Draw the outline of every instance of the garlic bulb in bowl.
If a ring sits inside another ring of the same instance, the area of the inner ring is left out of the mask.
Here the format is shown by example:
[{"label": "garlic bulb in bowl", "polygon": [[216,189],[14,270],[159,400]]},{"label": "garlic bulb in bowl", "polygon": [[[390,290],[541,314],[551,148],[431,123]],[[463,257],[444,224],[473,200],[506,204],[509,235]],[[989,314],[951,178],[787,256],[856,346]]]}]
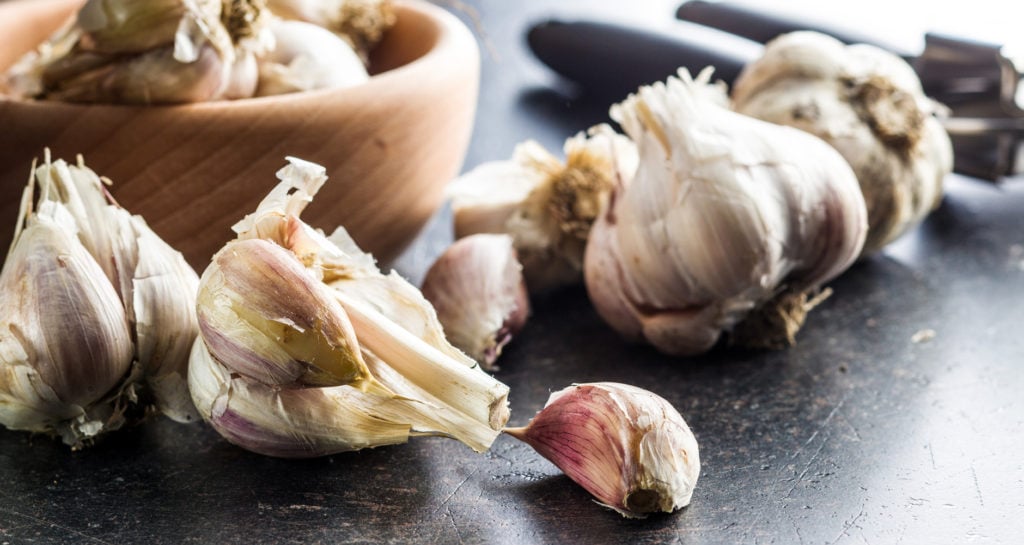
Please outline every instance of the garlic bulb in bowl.
[{"label": "garlic bulb in bowl", "polygon": [[269,27],[275,43],[274,48],[259,58],[259,82],[255,96],[264,96],[321,89],[350,87],[367,81],[369,77],[362,61],[346,42],[329,31],[314,24],[298,21],[275,20]]},{"label": "garlic bulb in bowl", "polygon": [[593,225],[585,256],[585,280],[592,302],[606,322],[630,340],[646,341],[667,354],[686,355],[708,351],[726,331],[747,345],[772,347],[791,343],[818,288],[847,268],[858,257],[867,230],[864,201],[852,171],[843,158],[822,140],[807,133],[740,115],[727,108],[724,88],[709,85],[710,71],[706,70],[695,80],[683,69],[678,77],[643,88],[612,108],[612,115],[637,144],[641,160],[631,183],[612,194],[610,206]]},{"label": "garlic bulb in bowl", "polygon": [[781,36],[766,46],[762,57],[746,66],[736,81],[732,93],[734,107],[738,112],[772,122],[796,127],[821,137],[836,148],[851,165],[861,185],[868,211],[869,231],[863,252],[869,253],[880,249],[918,223],[940,203],[944,176],[951,172],[953,159],[951,141],[936,116],[942,108],[924,95],[920,82],[910,65],[895,55],[873,46],[864,44],[846,45],[827,35],[803,30]]}]

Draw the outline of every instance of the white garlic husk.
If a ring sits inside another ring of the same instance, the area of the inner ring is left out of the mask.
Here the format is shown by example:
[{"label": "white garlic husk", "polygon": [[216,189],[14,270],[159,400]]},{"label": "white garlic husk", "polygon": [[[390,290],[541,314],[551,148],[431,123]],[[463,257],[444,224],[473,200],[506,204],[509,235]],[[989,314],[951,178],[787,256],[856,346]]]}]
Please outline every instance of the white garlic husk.
[{"label": "white garlic husk", "polygon": [[346,42],[327,30],[316,25],[299,21],[275,20],[269,27],[275,42],[274,48],[258,58],[259,81],[255,96],[265,96],[322,89],[351,87],[368,81],[369,76],[360,58]]},{"label": "white garlic husk", "polygon": [[524,327],[530,311],[529,297],[511,236],[498,234],[476,234],[455,241],[432,265],[425,275],[421,288],[424,296],[433,306],[449,341],[481,364],[486,371],[497,371],[496,362],[504,347]]},{"label": "white garlic husk", "polygon": [[250,96],[254,86],[245,82],[253,77],[242,74],[249,61],[236,62],[237,58],[260,52],[267,44],[268,36],[264,31],[263,0],[243,0],[228,2],[217,0],[158,0],[143,2],[124,0],[87,0],[71,23],[17,63],[6,76],[8,92],[20,97],[81,102],[139,104],[171,104],[215,100],[226,96],[239,97]]},{"label": "white garlic husk", "polygon": [[527,443],[595,497],[599,503],[631,518],[643,518],[652,513],[671,512],[689,505],[700,474],[699,448],[695,437],[682,416],[667,400],[647,390],[620,383],[600,382],[574,385],[552,394],[545,406],[526,427],[506,429],[507,433]]},{"label": "white garlic husk", "polygon": [[186,378],[189,351],[198,329],[193,309],[198,278],[182,257],[149,229],[143,220],[110,203],[100,178],[80,162],[76,167],[47,158],[45,164],[36,169],[25,191],[14,240],[0,276],[0,308],[4,309],[0,331],[0,423],[11,429],[56,434],[72,447],[80,447],[101,433],[115,430],[150,404],[164,414],[183,423],[198,418],[188,393]]},{"label": "white garlic husk", "polygon": [[910,65],[894,54],[867,44],[846,45],[827,35],[803,30],[781,36],[765,46],[762,57],[746,66],[736,81],[732,92],[734,108],[741,113],[775,123],[796,127],[820,137],[837,149],[853,168],[864,194],[868,212],[869,230],[863,253],[877,251],[918,224],[939,205],[943,194],[943,178],[952,171],[953,157],[950,139],[937,117],[943,108],[924,95],[920,81]]},{"label": "white garlic husk", "polygon": [[506,233],[511,235],[525,274],[527,286],[534,294],[580,283],[582,279],[583,255],[591,225],[606,205],[613,186],[627,184],[638,161],[636,148],[628,138],[614,132],[608,125],[601,125],[567,139],[564,146],[565,162],[560,160],[533,140],[518,144],[511,160],[490,162],[479,166],[456,180],[449,187],[456,239],[477,233]]},{"label": "white garlic husk", "polygon": [[368,59],[370,51],[382,40],[386,32],[395,24],[397,17],[391,0],[269,0],[268,4],[274,14],[286,19],[303,21],[317,25],[333,32],[344,39],[366,63]]},{"label": "white garlic husk", "polygon": [[594,223],[586,253],[586,285],[592,302],[604,320],[628,339],[648,342],[667,354],[688,355],[708,351],[726,331],[743,344],[774,347],[791,344],[817,289],[855,262],[866,233],[866,212],[858,184],[847,162],[825,142],[805,132],[740,115],[726,108],[724,87],[709,85],[710,69],[694,80],[682,69],[679,77],[644,87],[610,111],[637,143],[641,158],[632,183],[615,193],[610,208]]},{"label": "white garlic husk", "polygon": [[233,227],[239,236],[217,253],[200,281],[198,304],[201,332],[193,349],[189,375],[190,390],[201,415],[229,441],[254,452],[283,457],[308,457],[402,442],[415,435],[439,435],[454,438],[478,451],[487,450],[508,418],[507,387],[480,370],[477,363],[447,342],[434,310],[417,289],[396,274],[384,275],[341,227],[330,237],[302,222],[298,216],[326,180],[324,167],[289,157],[289,164],[277,174],[282,181],[253,212]]}]

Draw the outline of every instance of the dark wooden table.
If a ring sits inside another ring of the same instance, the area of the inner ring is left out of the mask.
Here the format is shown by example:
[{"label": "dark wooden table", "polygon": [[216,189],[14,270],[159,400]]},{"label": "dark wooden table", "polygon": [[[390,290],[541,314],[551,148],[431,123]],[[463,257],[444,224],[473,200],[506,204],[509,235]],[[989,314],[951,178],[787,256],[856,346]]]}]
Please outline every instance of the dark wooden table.
[{"label": "dark wooden table", "polygon": [[[503,543],[1020,543],[1024,521],[1024,179],[996,185],[951,175],[944,204],[923,225],[881,254],[857,265],[832,284],[835,295],[813,312],[795,347],[781,352],[759,353],[720,349],[703,357],[676,360],[620,341],[594,314],[581,288],[536,301],[535,316],[503,357],[498,377],[511,387],[512,424],[524,424],[555,390],[574,382],[609,380],[631,383],[657,392],[679,407],[698,437],[704,469],[690,507],[672,515],[629,521],[591,501],[586,493],[524,445],[502,436],[489,453],[478,455],[452,440],[420,438],[408,444],[305,461],[269,459],[233,447],[204,425],[182,426],[161,419],[118,434],[78,453],[48,439],[0,430],[0,543]],[[549,1],[476,1],[493,54],[485,53],[478,122],[466,166],[509,156],[513,144],[531,137],[554,149],[570,134],[606,118],[605,107],[567,99],[560,84],[528,55],[521,36],[526,22],[554,12]],[[450,239],[450,215],[443,211],[395,267],[415,281]],[[584,12],[654,18],[669,18],[675,2],[659,1],[599,4],[579,0],[559,3],[559,13]]]}]

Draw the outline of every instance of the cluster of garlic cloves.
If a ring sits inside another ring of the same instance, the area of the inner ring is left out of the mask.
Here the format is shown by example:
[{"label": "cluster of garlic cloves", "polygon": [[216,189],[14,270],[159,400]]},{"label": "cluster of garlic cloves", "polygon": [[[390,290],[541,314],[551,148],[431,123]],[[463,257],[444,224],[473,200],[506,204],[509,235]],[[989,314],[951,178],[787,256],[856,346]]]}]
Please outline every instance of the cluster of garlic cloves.
[{"label": "cluster of garlic cloves", "polygon": [[595,497],[597,501],[627,517],[642,518],[652,513],[675,511],[689,504],[700,473],[699,448],[693,433],[679,412],[665,399],[649,391],[625,384],[601,382],[574,385],[552,394],[545,406],[526,427],[505,429],[507,433],[527,443]]},{"label": "cluster of garlic cloves", "polygon": [[504,347],[524,326],[530,311],[529,298],[511,236],[498,234],[476,234],[455,241],[432,265],[425,275],[421,288],[424,296],[433,306],[450,342],[476,360],[488,371],[497,371],[496,362]]},{"label": "cluster of garlic cloves", "polygon": [[281,180],[255,211],[233,227],[239,235],[216,254],[200,280],[197,307],[201,333],[193,348],[189,377],[191,394],[202,417],[231,442],[255,452],[282,457],[309,457],[404,442],[412,435],[450,436],[478,451],[487,450],[508,418],[507,387],[483,372],[475,361],[447,342],[435,312],[420,291],[394,273],[385,276],[340,227],[330,237],[302,222],[298,216],[327,178],[323,167],[291,158],[278,175]]},{"label": "cluster of garlic cloves", "polygon": [[566,140],[564,148],[566,158],[563,162],[532,140],[517,145],[512,160],[485,163],[454,181],[449,188],[457,238],[477,233],[505,233],[511,235],[523,267],[527,285],[533,294],[581,283],[584,251],[591,225],[606,205],[613,188],[627,183],[637,165],[637,151],[629,139],[616,133],[607,125],[600,125]]},{"label": "cluster of garlic cloves", "polygon": [[18,226],[0,278],[0,370],[0,423],[11,429],[60,435],[67,444],[77,448],[102,433],[120,428],[130,416],[143,413],[148,404],[177,421],[187,422],[198,418],[187,390],[186,374],[191,346],[198,332],[194,309],[197,277],[181,255],[152,232],[143,220],[110,202],[99,177],[81,163],[73,165],[48,160],[35,170],[23,197]]},{"label": "cluster of garlic cloves", "polygon": [[616,191],[608,209],[594,222],[586,252],[585,275],[589,296],[603,319],[628,339],[648,342],[667,354],[688,355],[704,352],[745,320],[764,312],[784,314],[777,319],[762,321],[772,328],[744,336],[749,345],[778,346],[791,343],[810,301],[806,298],[853,263],[860,251],[866,234],[866,211],[857,181],[845,160],[825,142],[802,131],[763,122],[728,110],[724,88],[708,84],[709,69],[695,80],[683,69],[678,77],[644,87],[611,110],[638,147],[641,160],[630,184]]},{"label": "cluster of garlic cloves", "polygon": [[772,122],[796,127],[820,137],[836,148],[851,165],[861,185],[868,211],[869,231],[863,250],[865,254],[877,251],[922,221],[941,202],[944,176],[951,172],[953,159],[951,142],[937,117],[943,109],[926,96],[912,67],[894,54],[867,44],[846,45],[829,36],[804,30],[780,36],[765,47],[762,57],[746,66],[736,81],[732,93],[734,108],[741,113]]}]

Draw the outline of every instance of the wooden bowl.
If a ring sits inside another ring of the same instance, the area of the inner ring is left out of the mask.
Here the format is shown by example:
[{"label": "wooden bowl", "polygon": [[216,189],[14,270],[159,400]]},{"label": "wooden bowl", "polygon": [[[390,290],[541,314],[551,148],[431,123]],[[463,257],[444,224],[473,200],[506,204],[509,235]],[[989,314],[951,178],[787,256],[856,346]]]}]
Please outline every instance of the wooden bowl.
[{"label": "wooden bowl", "polygon": [[[45,101],[0,100],[0,249],[9,247],[20,197],[27,180],[33,158],[42,158],[46,146],[54,156],[72,162],[79,153],[91,169],[113,180],[112,195],[129,211],[143,216],[152,228],[202,272],[213,253],[234,236],[229,227],[251,211],[276,182],[275,172],[285,164],[285,156],[294,156],[324,165],[330,178],[303,216],[307,222],[328,232],[342,224],[362,247],[387,263],[411,241],[443,201],[443,186],[460,170],[471,135],[479,82],[479,53],[474,37],[458,19],[432,4],[413,0],[397,3],[398,22],[372,54],[370,81],[357,87],[260,98],[176,106],[85,105]],[[0,3],[0,72],[44,39],[81,4],[81,0],[18,0]]]}]

